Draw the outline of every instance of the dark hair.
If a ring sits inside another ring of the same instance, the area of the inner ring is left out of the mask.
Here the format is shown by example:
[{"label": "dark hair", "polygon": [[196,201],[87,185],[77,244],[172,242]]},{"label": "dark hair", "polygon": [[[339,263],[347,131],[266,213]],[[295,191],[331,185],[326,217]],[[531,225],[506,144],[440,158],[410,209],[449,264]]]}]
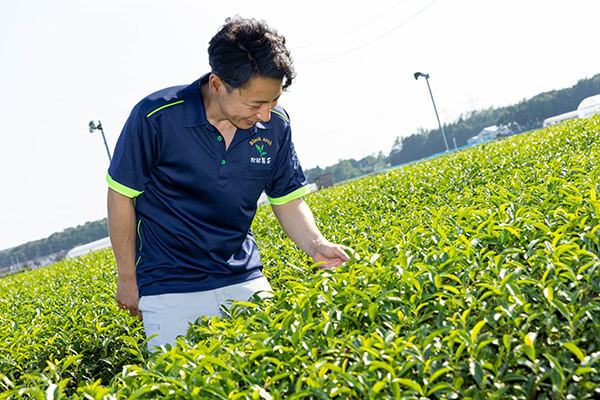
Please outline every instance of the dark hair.
[{"label": "dark hair", "polygon": [[295,73],[290,52],[285,45],[286,41],[284,37],[268,26],[266,22],[253,19],[244,19],[239,16],[232,19],[228,18],[217,34],[210,40],[208,49],[209,61],[213,73],[232,88],[239,88],[245,86],[253,77],[262,77],[283,80],[283,89],[289,87],[295,77]]}]

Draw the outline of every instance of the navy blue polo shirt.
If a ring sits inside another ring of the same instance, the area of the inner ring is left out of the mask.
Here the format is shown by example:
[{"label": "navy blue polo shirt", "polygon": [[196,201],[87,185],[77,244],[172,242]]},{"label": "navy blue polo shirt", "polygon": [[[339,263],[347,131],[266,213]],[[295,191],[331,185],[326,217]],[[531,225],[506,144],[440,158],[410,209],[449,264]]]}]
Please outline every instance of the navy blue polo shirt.
[{"label": "navy blue polo shirt", "polygon": [[165,89],[148,96],[135,106],[120,135],[107,176],[108,185],[118,193],[134,199],[137,224],[136,273],[140,296],[208,290],[239,283],[261,277],[262,265],[256,243],[250,228],[263,189],[272,204],[282,204],[308,193],[308,183],[297,158],[291,138],[289,118],[284,109],[278,106],[273,109],[269,123],[259,123],[247,130],[238,129],[226,151],[224,137],[208,122],[200,91],[200,83],[208,80],[208,74],[192,84]]}]

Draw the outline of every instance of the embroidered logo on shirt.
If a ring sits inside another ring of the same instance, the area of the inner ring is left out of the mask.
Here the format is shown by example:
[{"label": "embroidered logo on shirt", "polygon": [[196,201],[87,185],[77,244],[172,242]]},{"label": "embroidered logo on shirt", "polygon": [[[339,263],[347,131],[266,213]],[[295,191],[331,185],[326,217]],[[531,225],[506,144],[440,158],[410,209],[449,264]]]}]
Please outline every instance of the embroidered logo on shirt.
[{"label": "embroidered logo on shirt", "polygon": [[256,145],[255,146],[259,152],[259,154],[261,157],[267,154],[267,153],[263,151],[264,149],[264,143],[262,146]]},{"label": "embroidered logo on shirt", "polygon": [[[268,154],[267,150],[269,150],[271,145],[272,145],[272,141],[266,138],[258,137],[250,140],[249,144],[254,147],[256,151],[254,157],[250,157],[250,163],[255,164],[264,164],[268,165],[271,164],[272,158],[267,156]],[[265,145],[269,146],[265,150]]]}]

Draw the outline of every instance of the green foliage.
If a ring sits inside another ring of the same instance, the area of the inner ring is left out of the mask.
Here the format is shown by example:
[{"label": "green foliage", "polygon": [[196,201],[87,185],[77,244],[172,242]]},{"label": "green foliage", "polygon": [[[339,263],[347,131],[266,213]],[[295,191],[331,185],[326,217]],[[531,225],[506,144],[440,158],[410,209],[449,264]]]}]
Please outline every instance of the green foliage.
[{"label": "green foliage", "polygon": [[357,256],[336,271],[320,271],[284,235],[267,207],[259,209],[253,229],[262,250],[265,269],[274,289],[272,298],[239,303],[226,310],[228,318],[201,319],[191,326],[186,338],[150,356],[144,350],[140,324],[114,305],[115,271],[110,250],[1,280],[0,303],[0,399],[34,398],[121,399],[154,398],[179,399],[521,399],[598,398],[600,358],[600,116],[527,133],[311,194],[307,199],[323,231],[331,240],[354,247]]},{"label": "green foliage", "polygon": [[539,94],[528,100],[525,100],[515,105],[505,108],[498,118],[497,124],[500,125],[510,126],[517,129],[535,124],[541,125],[544,119],[568,112],[576,110],[583,99],[600,93],[600,73],[591,78],[581,80],[571,88],[562,90],[555,90]]},{"label": "green foliage", "polygon": [[3,271],[2,268],[7,267],[16,263],[22,263],[52,254],[68,251],[76,246],[103,238],[107,237],[108,233],[107,222],[106,218],[102,220],[92,222],[88,222],[81,226],[65,229],[64,231],[55,233],[47,238],[27,243],[5,251],[0,252],[0,275]]},{"label": "green foliage", "polygon": [[[444,125],[444,131],[449,142],[449,146],[453,149],[453,138],[459,147],[466,145],[469,138],[478,134],[486,127],[494,125],[501,125],[510,127],[514,132],[520,132],[541,127],[543,120],[549,117],[576,110],[580,102],[586,97],[600,93],[600,73],[591,78],[581,80],[571,88],[556,90],[539,94],[530,99],[524,100],[515,105],[499,108],[491,108],[483,110],[473,111],[461,116],[457,121]],[[398,165],[422,159],[446,150],[441,133],[439,129],[433,129],[422,132],[418,132],[402,138],[401,150],[397,151],[393,147],[388,156],[387,162],[392,165]]]},{"label": "green foliage", "polygon": [[69,262],[61,262],[45,268],[5,278],[0,281],[0,391],[7,390],[0,398],[22,398],[18,394],[28,393],[34,398],[38,397],[35,393],[51,390],[72,392],[80,385],[95,381],[107,386],[115,374],[120,373],[124,365],[138,361],[140,352],[136,345],[142,338],[141,326],[136,320],[119,311],[114,300],[116,277],[112,252],[104,251]]},{"label": "green foliage", "polygon": [[316,178],[323,174],[330,173],[334,183],[341,182],[365,175],[373,172],[377,164],[384,165],[386,164],[386,157],[380,152],[377,156],[371,155],[365,157],[358,161],[354,159],[340,160],[335,164],[324,169],[322,169],[318,166],[312,169],[305,170],[305,174],[309,182],[315,182]]},{"label": "green foliage", "polygon": [[[543,120],[549,117],[575,110],[584,98],[600,93],[600,73],[591,78],[578,81],[573,87],[560,90],[545,92],[511,106],[499,108],[494,108],[472,111],[460,116],[457,120],[451,123],[444,124],[444,131],[449,143],[450,148],[454,150],[454,139],[458,147],[465,146],[468,139],[480,133],[484,128],[495,125],[501,125],[510,127],[514,133],[541,127]],[[318,166],[304,171],[309,182],[314,182],[317,177],[325,173],[332,173],[333,182],[338,183],[370,173],[374,164],[382,162],[394,166],[408,163],[426,158],[447,151],[439,128],[428,130],[419,129],[416,133],[401,138],[397,137],[387,157],[378,156],[376,161],[370,160],[364,165],[365,160],[372,156],[366,157],[359,161],[353,159],[345,160],[340,160],[335,164],[322,169]]]}]

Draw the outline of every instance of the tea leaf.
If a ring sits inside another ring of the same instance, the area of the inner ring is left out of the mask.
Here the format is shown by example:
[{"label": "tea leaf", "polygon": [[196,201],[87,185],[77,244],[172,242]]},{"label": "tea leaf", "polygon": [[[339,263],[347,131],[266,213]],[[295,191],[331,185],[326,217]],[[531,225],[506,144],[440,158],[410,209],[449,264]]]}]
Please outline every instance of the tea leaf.
[{"label": "tea leaf", "polygon": [[585,357],[583,353],[579,347],[573,343],[569,342],[567,343],[562,343],[562,346],[566,348],[574,354],[581,362],[585,362]]}]

